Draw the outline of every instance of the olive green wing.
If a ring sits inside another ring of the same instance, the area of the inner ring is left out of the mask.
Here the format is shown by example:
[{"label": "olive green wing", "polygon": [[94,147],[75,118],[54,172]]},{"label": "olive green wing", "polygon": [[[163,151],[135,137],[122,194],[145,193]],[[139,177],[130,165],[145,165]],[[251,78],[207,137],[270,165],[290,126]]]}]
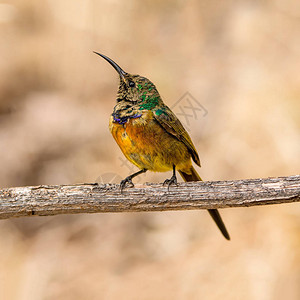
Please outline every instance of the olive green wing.
[{"label": "olive green wing", "polygon": [[185,144],[190,152],[195,163],[199,166],[200,166],[200,160],[198,154],[192,141],[189,135],[179,120],[176,116],[170,109],[170,108],[166,106],[161,107],[153,110],[153,115],[157,122],[170,134],[174,136],[179,140]]}]

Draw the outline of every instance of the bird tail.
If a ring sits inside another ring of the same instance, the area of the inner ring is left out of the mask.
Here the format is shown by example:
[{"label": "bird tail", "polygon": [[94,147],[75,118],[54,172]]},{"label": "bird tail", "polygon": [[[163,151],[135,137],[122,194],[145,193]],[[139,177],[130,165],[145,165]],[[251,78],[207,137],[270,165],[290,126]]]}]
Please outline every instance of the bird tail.
[{"label": "bird tail", "polygon": [[[217,209],[208,209],[208,211],[213,219],[225,238],[230,241],[230,237],[225,226],[221,217]],[[183,179],[183,180],[187,182],[192,181],[202,181],[201,177],[200,176],[192,166],[190,170],[192,174],[188,174],[184,172],[178,170],[178,171]]]}]

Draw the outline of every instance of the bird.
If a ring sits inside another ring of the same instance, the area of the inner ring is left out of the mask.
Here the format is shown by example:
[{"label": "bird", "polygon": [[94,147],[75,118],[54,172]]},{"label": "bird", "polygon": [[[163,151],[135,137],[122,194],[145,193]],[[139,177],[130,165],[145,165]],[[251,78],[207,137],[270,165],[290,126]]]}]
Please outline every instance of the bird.
[{"label": "bird", "polygon": [[[106,60],[117,72],[119,76],[119,85],[117,95],[116,104],[110,117],[109,124],[110,132],[126,158],[133,164],[139,168],[139,171],[128,176],[120,182],[121,193],[125,187],[134,187],[132,179],[137,176],[148,171],[160,172],[173,171],[172,178],[164,180],[164,185],[167,184],[169,189],[170,185],[177,184],[176,170],[180,174],[184,181],[202,181],[200,176],[192,165],[192,160],[200,167],[200,159],[192,140],[180,121],[168,106],[165,105],[155,85],[148,78],[138,75],[134,75],[126,72],[115,62],[106,55],[94,51],[94,53]],[[230,241],[229,234],[217,209],[208,209],[209,213],[225,238]]]}]

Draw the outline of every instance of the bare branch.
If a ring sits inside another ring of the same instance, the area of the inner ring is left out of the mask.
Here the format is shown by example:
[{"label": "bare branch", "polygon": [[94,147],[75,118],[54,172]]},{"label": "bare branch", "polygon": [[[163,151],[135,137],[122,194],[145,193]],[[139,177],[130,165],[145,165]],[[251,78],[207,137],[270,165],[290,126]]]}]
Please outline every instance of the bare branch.
[{"label": "bare branch", "polygon": [[62,214],[88,213],[111,212],[156,211],[203,209],[235,207],[244,207],[260,205],[288,203],[300,201],[300,175],[286,177],[227,181],[199,182],[180,183],[176,186],[171,186],[169,191],[160,184],[150,184],[138,185],[134,188],[126,189],[121,193],[117,184],[81,184],[71,185],[26,187],[8,188],[0,190],[0,220],[15,217],[38,215],[42,216]]}]

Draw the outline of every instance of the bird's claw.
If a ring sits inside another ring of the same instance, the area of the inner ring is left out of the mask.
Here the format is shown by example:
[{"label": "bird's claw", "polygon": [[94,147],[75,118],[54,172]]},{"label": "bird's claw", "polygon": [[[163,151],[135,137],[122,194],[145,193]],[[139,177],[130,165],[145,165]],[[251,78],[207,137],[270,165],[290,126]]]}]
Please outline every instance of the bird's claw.
[{"label": "bird's claw", "polygon": [[134,185],[132,181],[131,177],[126,177],[125,179],[120,182],[120,189],[122,193],[123,189],[127,186],[125,185],[128,185],[128,187],[134,187]]},{"label": "bird's claw", "polygon": [[173,175],[170,179],[166,179],[163,184],[164,185],[166,185],[167,183],[168,187],[168,191],[169,191],[170,185],[175,184],[173,185],[177,185],[177,180],[176,176]]}]

